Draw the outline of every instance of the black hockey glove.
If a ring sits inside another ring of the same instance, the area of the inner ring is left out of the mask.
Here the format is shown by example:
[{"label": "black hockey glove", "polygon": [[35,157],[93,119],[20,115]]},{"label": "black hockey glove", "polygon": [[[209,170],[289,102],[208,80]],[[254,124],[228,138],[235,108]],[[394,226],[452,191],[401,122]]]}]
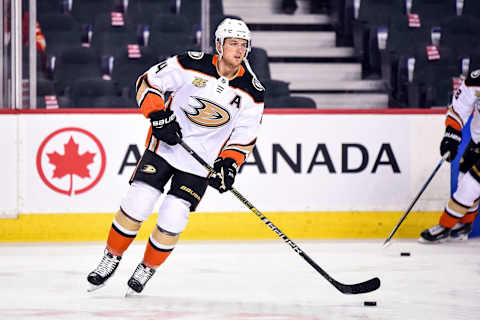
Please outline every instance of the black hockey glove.
[{"label": "black hockey glove", "polygon": [[446,159],[449,163],[455,158],[458,152],[458,148],[460,143],[462,139],[462,135],[461,131],[456,130],[451,127],[447,126],[446,129],[445,134],[441,142],[440,147],[440,153],[442,157],[448,152],[450,153]]},{"label": "black hockey glove", "polygon": [[227,158],[223,159],[219,157],[215,160],[214,165],[214,169],[217,174],[209,176],[209,185],[216,189],[221,193],[231,190],[232,188],[237,171],[237,163],[232,158]]},{"label": "black hockey glove", "polygon": [[164,110],[151,113],[149,117],[152,125],[152,134],[158,139],[170,145],[174,145],[180,142],[182,136],[181,129],[177,121],[174,113],[170,110]]}]

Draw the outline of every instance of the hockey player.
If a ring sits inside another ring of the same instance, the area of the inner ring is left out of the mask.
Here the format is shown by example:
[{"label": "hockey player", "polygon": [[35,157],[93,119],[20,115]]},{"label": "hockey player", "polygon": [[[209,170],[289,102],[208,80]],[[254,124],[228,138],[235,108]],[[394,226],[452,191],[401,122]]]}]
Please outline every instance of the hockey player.
[{"label": "hockey player", "polygon": [[[90,273],[87,278],[92,290],[99,288],[113,275],[124,253],[136,236],[141,225],[150,215],[156,202],[165,191],[164,186],[170,180],[171,186],[160,206],[156,226],[149,238],[143,258],[127,282],[129,288],[127,294],[142,291],[157,269],[170,255],[187,224],[189,213],[196,209],[209,184],[223,193],[232,188],[238,168],[245,160],[254,147],[263,112],[264,89],[251,70],[246,59],[251,47],[250,31],[243,21],[227,18],[218,25],[215,33],[217,56],[196,51],[172,57],[155,65],[137,79],[136,85],[138,106],[151,123],[146,142],[146,149],[132,176],[129,189],[123,199],[110,229],[103,257],[97,268]],[[217,174],[213,176],[177,143],[182,139],[215,169]]]},{"label": "hockey player", "polygon": [[471,124],[471,139],[462,157],[459,168],[458,187],[456,191],[450,199],[440,218],[439,224],[421,232],[420,242],[433,243],[442,242],[452,238],[459,239],[467,239],[469,234],[472,230],[472,224],[477,215],[480,195],[480,118],[479,110],[480,104],[480,69],[471,72],[456,92],[452,100],[452,104],[448,110],[446,118],[446,130],[440,146],[440,152],[442,156],[449,154],[446,160],[450,162],[456,157],[462,137],[461,130],[473,111],[473,118]]}]

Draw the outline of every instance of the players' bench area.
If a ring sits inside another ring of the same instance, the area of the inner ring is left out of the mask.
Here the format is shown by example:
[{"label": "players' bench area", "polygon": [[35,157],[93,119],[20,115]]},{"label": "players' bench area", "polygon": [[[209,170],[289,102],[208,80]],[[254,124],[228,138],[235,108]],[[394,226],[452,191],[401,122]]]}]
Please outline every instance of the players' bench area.
[{"label": "players' bench area", "polygon": [[[438,162],[437,141],[443,130],[443,111],[416,109],[406,111],[390,110],[377,111],[313,110],[267,109],[257,147],[240,171],[236,184],[238,190],[284,232],[293,239],[385,238]],[[105,239],[111,221],[142,151],[148,121],[136,110],[106,109],[61,110],[51,111],[4,111],[0,113],[0,125],[11,139],[2,139],[1,146],[4,151],[0,163],[5,170],[1,186],[2,200],[0,210],[0,241],[99,241]],[[230,194],[221,195],[208,190],[197,211],[191,214],[189,225],[181,239],[268,239],[277,237],[259,219]],[[416,238],[419,232],[436,221],[449,196],[450,170],[444,165],[398,232],[397,237]],[[139,239],[145,240],[155,221],[153,216],[142,228]],[[127,129],[112,135],[106,121]]]}]

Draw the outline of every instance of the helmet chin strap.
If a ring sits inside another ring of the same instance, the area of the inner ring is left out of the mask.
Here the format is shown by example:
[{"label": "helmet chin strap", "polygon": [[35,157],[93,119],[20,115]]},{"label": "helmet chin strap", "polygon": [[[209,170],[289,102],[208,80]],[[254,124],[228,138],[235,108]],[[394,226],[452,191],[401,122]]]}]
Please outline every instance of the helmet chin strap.
[{"label": "helmet chin strap", "polygon": [[220,49],[219,51],[217,47],[216,48],[217,50],[216,50],[219,55],[219,57],[218,61],[220,61],[222,59],[223,55],[223,45],[224,39],[219,39],[219,41],[218,41],[220,44]]}]

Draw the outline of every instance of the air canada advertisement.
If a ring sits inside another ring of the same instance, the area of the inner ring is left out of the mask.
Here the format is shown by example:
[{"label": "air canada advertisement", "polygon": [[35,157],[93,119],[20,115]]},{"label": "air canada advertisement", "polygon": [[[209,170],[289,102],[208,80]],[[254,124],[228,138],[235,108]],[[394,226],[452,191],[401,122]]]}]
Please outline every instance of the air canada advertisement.
[{"label": "air canada advertisement", "polygon": [[[431,114],[404,114],[400,115],[380,114],[289,114],[285,115],[265,114],[256,147],[240,170],[234,186],[262,211],[402,211],[422,186],[439,160],[438,147],[443,131],[443,115]],[[1,187],[3,194],[8,196],[1,211],[16,210],[20,213],[109,213],[117,210],[122,196],[127,190],[130,177],[145,148],[144,143],[150,122],[140,114],[21,114],[14,116],[0,115],[2,123],[12,131],[12,140],[2,142],[4,156],[1,160],[3,168],[12,168]],[[418,210],[440,210],[449,194],[449,166],[443,166],[417,205]],[[232,194],[222,194],[209,189],[196,210],[202,212],[229,212],[248,211]]]}]

